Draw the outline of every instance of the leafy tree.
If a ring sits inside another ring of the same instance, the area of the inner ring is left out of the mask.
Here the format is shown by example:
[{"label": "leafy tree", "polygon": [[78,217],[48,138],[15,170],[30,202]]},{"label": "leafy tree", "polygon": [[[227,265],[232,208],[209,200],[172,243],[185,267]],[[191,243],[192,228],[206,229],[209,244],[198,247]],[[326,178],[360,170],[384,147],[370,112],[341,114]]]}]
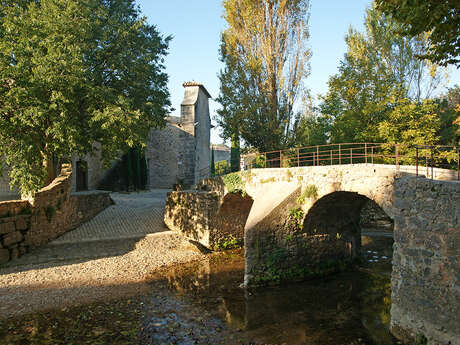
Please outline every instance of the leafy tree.
[{"label": "leafy tree", "polygon": [[385,140],[378,128],[380,122],[386,120],[393,107],[394,100],[410,98],[417,102],[429,97],[438,86],[442,78],[442,71],[436,65],[414,58],[418,53],[425,51],[428,42],[422,37],[409,39],[399,35],[399,25],[374,7],[366,10],[365,33],[361,33],[351,28],[345,38],[348,48],[344,58],[339,68],[339,73],[331,77],[328,83],[329,87],[327,94],[323,97],[320,106],[321,113],[331,118],[332,126],[330,132],[331,142],[380,141]]},{"label": "leafy tree", "polygon": [[150,128],[164,125],[164,117],[170,107],[167,80],[163,64],[170,38],[161,37],[156,27],[147,24],[132,0],[49,0],[31,1],[2,1],[0,29],[0,155],[4,155],[9,166],[12,183],[20,188],[22,194],[33,193],[53,178],[53,164],[58,159],[69,157],[73,154],[83,155],[92,152],[94,141],[101,143],[103,160],[107,163],[132,147],[144,144]]},{"label": "leafy tree", "polygon": [[213,177],[215,176],[215,162],[214,153],[214,149],[215,148],[211,147],[211,155],[210,172],[210,176]]},{"label": "leafy tree", "polygon": [[376,0],[378,8],[402,25],[400,32],[404,35],[410,37],[414,37],[426,33],[431,44],[426,52],[420,55],[420,58],[430,60],[441,65],[454,64],[460,67],[460,2],[457,0],[410,0],[406,1],[396,0]]},{"label": "leafy tree", "polygon": [[437,133],[440,127],[440,120],[438,114],[438,104],[432,100],[426,100],[421,103],[414,102],[409,99],[399,99],[394,101],[394,107],[387,119],[379,123],[378,127],[381,137],[385,138],[387,143],[396,144],[403,144],[399,152],[403,157],[402,163],[408,163],[413,164],[415,161],[415,150],[414,145],[433,145],[437,143],[439,139]]},{"label": "leafy tree", "polygon": [[218,100],[222,106],[216,119],[223,130],[222,135],[225,139],[238,135],[245,143],[262,151],[274,150],[287,145],[290,140],[296,100],[303,90],[303,82],[309,71],[308,61],[311,55],[305,45],[309,35],[308,28],[309,0],[224,0],[224,17],[229,26],[222,34],[221,40],[220,57],[225,66],[219,75],[221,85]]},{"label": "leafy tree", "polygon": [[328,143],[330,128],[330,123],[328,117],[319,113],[311,101],[306,103],[304,112],[297,118],[294,126],[295,142],[296,146],[301,147],[317,145],[323,145]]},{"label": "leafy tree", "polygon": [[457,117],[459,116],[460,106],[460,87],[457,85],[452,88],[449,88],[447,92],[438,99],[439,107],[439,114],[441,123],[438,134],[440,138],[440,144],[445,145],[451,146],[460,144],[460,131],[459,127],[456,123]]}]

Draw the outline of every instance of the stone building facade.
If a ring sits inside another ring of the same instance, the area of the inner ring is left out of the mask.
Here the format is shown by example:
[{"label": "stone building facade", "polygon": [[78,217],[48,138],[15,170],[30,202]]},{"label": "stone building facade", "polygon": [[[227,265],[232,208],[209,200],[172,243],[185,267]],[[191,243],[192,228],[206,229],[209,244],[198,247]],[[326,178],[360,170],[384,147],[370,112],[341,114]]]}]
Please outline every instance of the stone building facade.
[{"label": "stone building facade", "polygon": [[[195,82],[187,82],[182,85],[185,89],[184,98],[181,105],[181,117],[168,116],[166,128],[160,129],[152,129],[148,137],[145,155],[148,172],[148,188],[171,188],[177,183],[189,186],[196,184],[200,179],[208,177],[211,157],[210,148],[210,135],[211,123],[209,111],[209,101],[210,95],[202,84]],[[102,164],[99,144],[95,142],[93,153],[80,157],[72,156],[72,191],[94,190],[99,188],[100,183],[110,169],[105,169]],[[3,167],[3,174],[0,178],[0,200],[12,200],[20,198],[16,190],[10,190],[7,167]]]},{"label": "stone building facade", "polygon": [[210,135],[211,123],[209,111],[209,101],[210,95],[202,84],[194,82],[187,82],[183,84],[185,91],[184,98],[181,105],[181,117],[168,117],[167,127],[161,130],[152,130],[147,143],[146,156],[149,178],[149,188],[171,188],[174,184],[179,183],[188,186],[195,184],[201,179],[209,176],[209,169],[211,156],[210,151]]}]

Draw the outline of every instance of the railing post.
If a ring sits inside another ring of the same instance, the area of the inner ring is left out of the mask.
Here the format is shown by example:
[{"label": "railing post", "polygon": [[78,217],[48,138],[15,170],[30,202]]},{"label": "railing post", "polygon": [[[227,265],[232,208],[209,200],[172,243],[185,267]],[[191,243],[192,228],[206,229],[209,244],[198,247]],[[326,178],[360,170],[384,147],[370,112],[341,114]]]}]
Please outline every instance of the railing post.
[{"label": "railing post", "polygon": [[367,150],[367,143],[365,143],[365,163],[367,164],[368,163]]},{"label": "railing post", "polygon": [[429,176],[428,159],[428,155],[429,154],[425,153],[425,158],[426,174],[427,179]]},{"label": "railing post", "polygon": [[457,179],[460,180],[460,152],[457,147]]},{"label": "railing post", "polygon": [[330,152],[330,163],[331,161],[330,165],[333,165],[333,153],[331,149]]},{"label": "railing post", "polygon": [[319,147],[317,144],[316,148],[317,150],[316,149],[317,152],[317,156],[316,154],[317,160],[317,165],[319,166],[320,165],[319,156]]},{"label": "railing post", "polygon": [[434,173],[433,175],[434,167],[433,169],[434,161],[434,149],[435,148],[431,147],[431,177],[432,181],[434,178]]},{"label": "railing post", "polygon": [[371,163],[374,164],[374,148],[372,145],[371,150]]},{"label": "railing post", "polygon": [[353,164],[353,150],[354,149],[350,148],[350,164]]},{"label": "railing post", "polygon": [[395,144],[395,156],[396,170],[398,173],[400,169],[399,168],[399,148],[398,144]]},{"label": "railing post", "polygon": [[300,167],[300,163],[299,150],[301,149],[297,148],[297,155],[298,167]]},{"label": "railing post", "polygon": [[339,144],[339,165],[341,165],[341,144]]},{"label": "railing post", "polygon": [[316,162],[315,152],[312,152],[312,160],[313,166],[315,166]]},{"label": "railing post", "polygon": [[419,157],[418,146],[416,146],[416,177],[418,177],[418,169]]}]

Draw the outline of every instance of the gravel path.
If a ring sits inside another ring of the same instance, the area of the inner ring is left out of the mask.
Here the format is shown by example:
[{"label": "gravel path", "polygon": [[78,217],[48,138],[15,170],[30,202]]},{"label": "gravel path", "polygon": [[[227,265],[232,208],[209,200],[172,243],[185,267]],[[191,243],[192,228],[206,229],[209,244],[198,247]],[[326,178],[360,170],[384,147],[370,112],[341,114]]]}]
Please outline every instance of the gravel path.
[{"label": "gravel path", "polygon": [[8,264],[0,269],[0,318],[53,308],[73,305],[149,292],[153,288],[146,281],[150,273],[163,266],[187,262],[201,258],[202,254],[179,235],[164,228],[162,221],[165,191],[125,194],[115,194],[113,198],[118,205],[112,206],[89,222],[46,246]]}]

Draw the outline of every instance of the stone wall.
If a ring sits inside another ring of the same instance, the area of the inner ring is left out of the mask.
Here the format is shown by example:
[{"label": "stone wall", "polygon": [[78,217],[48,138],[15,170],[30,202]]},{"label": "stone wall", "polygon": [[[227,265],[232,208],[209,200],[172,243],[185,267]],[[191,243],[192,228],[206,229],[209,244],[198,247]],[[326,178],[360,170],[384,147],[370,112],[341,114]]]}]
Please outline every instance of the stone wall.
[{"label": "stone wall", "polygon": [[199,192],[201,191],[191,192],[175,191],[167,194],[164,221],[167,227],[172,230],[179,232],[189,239],[196,241],[209,248],[213,247],[213,240],[210,229],[213,229],[213,222],[216,218],[219,205],[219,197],[217,193]]},{"label": "stone wall", "polygon": [[65,165],[60,174],[50,185],[37,192],[34,197],[29,200],[20,200],[0,202],[0,264],[22,255],[32,248],[41,246],[82,224],[110,205],[112,201],[108,192],[91,192],[71,194],[72,184],[72,171],[70,165]]},{"label": "stone wall", "polygon": [[149,178],[148,183],[150,188],[170,188],[179,181],[181,177],[181,173],[180,169],[182,165],[180,154],[183,143],[181,136],[182,130],[179,126],[179,118],[173,117],[169,117],[168,122],[165,128],[160,130],[151,130],[149,136],[145,152],[147,163]]},{"label": "stone wall", "polygon": [[405,177],[395,182],[394,205],[395,209],[394,252],[393,259],[391,324],[392,332],[400,338],[409,341],[426,337],[429,344],[458,344],[460,337],[460,226],[460,182],[441,182],[418,178]]},{"label": "stone wall", "polygon": [[222,200],[218,193],[212,192],[211,193],[202,191],[188,192],[179,191],[167,193],[166,205],[164,221],[169,229],[179,232],[186,237],[197,242],[210,249],[224,249],[231,241],[242,244],[244,237],[244,226],[253,202],[249,196],[243,196],[239,193],[229,193]]}]

